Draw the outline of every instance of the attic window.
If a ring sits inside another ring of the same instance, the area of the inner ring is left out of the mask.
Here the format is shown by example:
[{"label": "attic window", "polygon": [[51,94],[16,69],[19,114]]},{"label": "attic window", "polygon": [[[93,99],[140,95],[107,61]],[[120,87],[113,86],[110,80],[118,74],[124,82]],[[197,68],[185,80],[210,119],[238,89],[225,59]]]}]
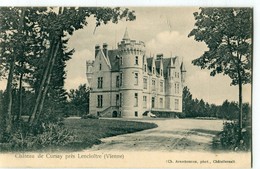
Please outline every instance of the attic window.
[{"label": "attic window", "polygon": [[163,73],[163,72],[162,68],[161,71],[161,77]]},{"label": "attic window", "polygon": [[102,68],[102,64],[99,65],[99,70],[103,69]]},{"label": "attic window", "polygon": [[152,69],[152,72],[154,75],[155,71],[154,66]]}]

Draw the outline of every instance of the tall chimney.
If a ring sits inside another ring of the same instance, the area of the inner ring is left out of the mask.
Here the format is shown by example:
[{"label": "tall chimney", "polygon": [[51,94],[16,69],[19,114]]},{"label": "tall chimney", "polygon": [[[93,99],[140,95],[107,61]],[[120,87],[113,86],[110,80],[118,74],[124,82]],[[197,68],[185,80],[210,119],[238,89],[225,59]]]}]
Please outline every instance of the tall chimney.
[{"label": "tall chimney", "polygon": [[108,56],[108,44],[107,43],[103,43],[103,52],[106,57]]},{"label": "tall chimney", "polygon": [[97,44],[95,47],[95,59],[97,55],[97,54],[100,49],[100,45]]},{"label": "tall chimney", "polygon": [[157,60],[162,60],[163,58],[163,54],[161,53],[156,55],[157,59],[156,57]]}]

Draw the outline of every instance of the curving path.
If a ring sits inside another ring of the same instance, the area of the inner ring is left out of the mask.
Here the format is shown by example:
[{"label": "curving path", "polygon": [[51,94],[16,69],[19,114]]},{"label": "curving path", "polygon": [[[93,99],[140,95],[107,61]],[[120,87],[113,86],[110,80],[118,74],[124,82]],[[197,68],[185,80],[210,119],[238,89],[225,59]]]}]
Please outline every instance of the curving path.
[{"label": "curving path", "polygon": [[[186,119],[143,119],[137,121],[157,123],[158,127],[156,128],[134,133],[115,136],[113,137],[105,138],[101,140],[104,143],[97,145],[93,146],[89,151],[104,151],[102,150],[111,151],[116,151],[120,150],[127,151],[165,151],[169,152],[178,150],[193,151],[211,151],[211,145],[212,139],[218,132],[222,130],[223,124],[223,120],[208,120]],[[126,120],[124,119],[118,119],[121,120]]]}]

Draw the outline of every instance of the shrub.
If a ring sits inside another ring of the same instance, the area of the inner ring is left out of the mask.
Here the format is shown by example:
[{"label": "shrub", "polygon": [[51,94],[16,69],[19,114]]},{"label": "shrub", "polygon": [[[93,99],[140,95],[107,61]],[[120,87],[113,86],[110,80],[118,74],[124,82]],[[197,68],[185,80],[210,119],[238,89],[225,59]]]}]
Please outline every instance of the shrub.
[{"label": "shrub", "polygon": [[8,136],[5,142],[5,148],[1,148],[8,151],[17,150],[33,150],[56,145],[61,146],[63,146],[69,143],[74,141],[75,138],[72,132],[70,132],[67,128],[66,129],[62,123],[41,123],[41,127],[38,123],[38,125],[33,127],[34,130],[30,130],[30,128],[28,124],[23,122],[21,122],[19,126],[12,134]]},{"label": "shrub", "polygon": [[88,115],[84,115],[80,118],[83,119],[99,119],[99,117],[95,115],[91,114],[86,114]]},{"label": "shrub", "polygon": [[235,122],[228,122],[224,123],[223,131],[220,134],[220,142],[223,149],[226,149],[238,151],[239,150],[246,151],[250,150],[251,146],[251,129],[249,128],[243,128],[242,131],[241,138],[239,141],[239,125]]}]

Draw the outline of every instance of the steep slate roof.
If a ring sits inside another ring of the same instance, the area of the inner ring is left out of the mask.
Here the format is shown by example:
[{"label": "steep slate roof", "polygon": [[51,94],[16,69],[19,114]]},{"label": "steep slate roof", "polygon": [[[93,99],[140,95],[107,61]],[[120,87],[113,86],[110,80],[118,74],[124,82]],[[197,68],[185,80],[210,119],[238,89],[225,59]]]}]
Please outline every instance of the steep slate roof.
[{"label": "steep slate roof", "polygon": [[170,64],[171,58],[163,58],[163,69],[164,67],[163,72],[166,77],[167,73],[167,69]]},{"label": "steep slate roof", "polygon": [[[119,58],[116,56],[119,56],[119,50],[115,49],[116,50],[108,50],[108,58],[107,56],[108,61],[111,65],[111,71],[119,71]],[[174,66],[176,59],[176,57],[172,57],[170,58],[162,58],[163,69],[163,73],[166,77],[167,73],[167,69],[170,65],[172,59],[173,64]],[[152,65],[154,57],[147,57],[147,63],[148,71],[152,72]],[[161,66],[160,64],[161,60],[155,60],[156,71],[159,75],[160,73]],[[181,66],[182,70],[185,70],[183,63],[182,64]]]},{"label": "steep slate roof", "polygon": [[148,59],[147,57],[147,64],[148,66],[152,66],[153,57],[149,57]]},{"label": "steep slate roof", "polygon": [[160,71],[161,67],[160,69],[161,63],[160,65],[161,60],[156,60],[155,63],[157,73],[160,74]]},{"label": "steep slate roof", "polygon": [[111,66],[111,71],[119,71],[119,58],[117,58],[117,54],[119,57],[119,51],[117,50],[109,50],[108,53],[108,58],[110,62]]},{"label": "steep slate roof", "polygon": [[149,57],[148,59],[147,57],[147,66],[149,71],[151,72],[152,70],[153,57]]},{"label": "steep slate roof", "polygon": [[166,77],[167,73],[167,69],[170,65],[172,59],[173,66],[174,64],[175,66],[175,62],[177,57],[172,57],[170,58],[163,58],[163,72]]}]

